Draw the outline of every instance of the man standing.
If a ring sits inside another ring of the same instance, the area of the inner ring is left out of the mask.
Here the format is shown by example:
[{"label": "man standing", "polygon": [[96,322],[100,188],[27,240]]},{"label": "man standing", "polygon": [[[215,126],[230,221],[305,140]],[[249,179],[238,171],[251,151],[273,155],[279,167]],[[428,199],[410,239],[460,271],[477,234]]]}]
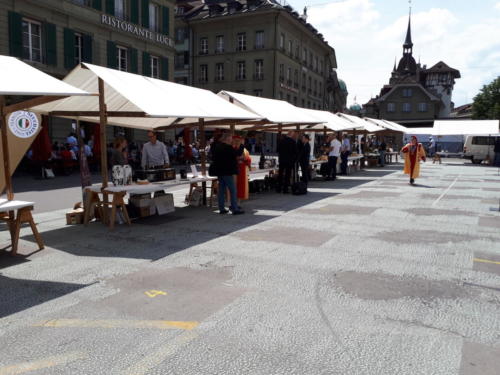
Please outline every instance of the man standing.
[{"label": "man standing", "polygon": [[310,139],[309,135],[305,134],[302,137],[301,141],[299,141],[301,145],[300,144],[299,162],[302,174],[302,181],[307,184],[310,178],[309,173],[310,173],[309,168],[310,161],[311,147],[309,143]]},{"label": "man standing", "polygon": [[496,137],[494,147],[495,157],[495,161],[494,165],[500,167],[500,137]]},{"label": "man standing", "polygon": [[148,134],[149,141],[143,147],[142,154],[141,165],[143,169],[150,168],[166,168],[170,165],[169,156],[165,144],[157,140],[157,133],[154,131],[149,131]]},{"label": "man standing", "polygon": [[330,138],[329,146],[328,163],[328,173],[327,180],[335,180],[337,173],[337,161],[340,156],[341,142],[337,138],[336,134],[334,132]]},{"label": "man standing", "polygon": [[292,171],[297,160],[297,145],[294,131],[289,131],[288,134],[283,137],[278,146],[279,164],[279,168],[278,183],[277,192],[289,193],[289,189]]},{"label": "man standing", "polygon": [[379,150],[380,166],[383,167],[385,166],[385,158],[387,147],[387,146],[383,137],[382,140],[379,146],[378,150]]},{"label": "man standing", "polygon": [[213,169],[214,175],[218,177],[218,198],[219,214],[225,214],[229,212],[225,207],[226,188],[228,189],[230,194],[230,200],[231,204],[230,209],[233,215],[243,214],[245,212],[238,207],[237,199],[237,195],[234,176],[238,174],[237,151],[232,145],[232,136],[228,133],[224,133],[220,139],[220,141],[215,144],[213,152]]},{"label": "man standing", "polygon": [[341,155],[341,174],[343,175],[347,175],[348,160],[349,154],[350,156],[351,150],[350,141],[347,135],[348,134],[343,134],[342,139],[341,152],[340,157]]}]

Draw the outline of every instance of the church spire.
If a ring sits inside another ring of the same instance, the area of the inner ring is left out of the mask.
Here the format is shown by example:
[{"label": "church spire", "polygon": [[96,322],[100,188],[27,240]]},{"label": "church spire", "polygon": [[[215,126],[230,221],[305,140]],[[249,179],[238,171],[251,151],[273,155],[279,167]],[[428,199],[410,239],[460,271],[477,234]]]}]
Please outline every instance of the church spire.
[{"label": "church spire", "polygon": [[407,31],[405,41],[403,45],[404,53],[412,53],[412,49],[413,45],[411,37],[411,0],[409,1],[410,5],[409,10],[409,15]]}]

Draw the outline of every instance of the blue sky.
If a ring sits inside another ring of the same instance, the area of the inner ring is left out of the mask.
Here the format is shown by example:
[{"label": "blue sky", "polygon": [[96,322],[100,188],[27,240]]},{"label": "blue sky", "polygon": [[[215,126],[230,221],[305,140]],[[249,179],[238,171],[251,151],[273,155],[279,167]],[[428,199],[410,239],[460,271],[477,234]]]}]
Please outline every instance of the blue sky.
[{"label": "blue sky", "polygon": [[[406,31],[409,4],[407,0],[346,0],[342,1],[314,0],[287,0],[300,14],[304,6],[308,6],[308,19],[325,37],[336,50],[339,76],[345,80],[349,91],[348,104],[353,103],[355,96],[358,103],[364,103],[372,96],[378,94],[383,84],[388,83],[395,57],[399,60],[402,54],[402,45]],[[482,86],[490,82],[500,75],[500,0],[412,0],[412,35],[414,46],[414,57],[430,67],[441,60],[461,72],[462,78],[457,80],[452,98],[456,106],[470,102]]]}]

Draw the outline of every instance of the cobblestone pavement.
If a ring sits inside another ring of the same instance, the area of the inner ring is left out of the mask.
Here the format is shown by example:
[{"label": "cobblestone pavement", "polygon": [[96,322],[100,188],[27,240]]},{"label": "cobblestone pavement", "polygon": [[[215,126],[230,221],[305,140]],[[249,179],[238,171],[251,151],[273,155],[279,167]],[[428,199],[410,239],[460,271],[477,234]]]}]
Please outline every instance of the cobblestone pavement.
[{"label": "cobblestone pavement", "polygon": [[[184,207],[181,202],[185,191],[176,191],[176,213],[140,220],[129,227],[121,225],[111,232],[98,223],[82,226],[65,226],[64,209],[35,215],[47,247],[39,253],[28,229],[24,227],[19,251],[27,257],[13,258],[0,253],[0,375],[11,374],[149,374],[265,374],[402,374],[499,375],[500,360],[500,176],[497,169],[447,161],[441,165],[425,164],[416,186],[410,186],[399,165],[367,170],[332,182],[314,181],[307,196],[259,194],[243,204],[248,214],[239,216],[219,215],[206,208]],[[0,247],[9,243],[4,225],[0,230]]]}]

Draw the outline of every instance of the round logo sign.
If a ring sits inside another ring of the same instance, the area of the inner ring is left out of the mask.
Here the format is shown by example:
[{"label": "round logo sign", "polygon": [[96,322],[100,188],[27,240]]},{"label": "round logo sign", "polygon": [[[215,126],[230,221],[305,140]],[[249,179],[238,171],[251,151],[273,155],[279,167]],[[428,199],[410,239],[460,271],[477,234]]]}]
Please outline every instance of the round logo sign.
[{"label": "round logo sign", "polygon": [[34,113],[25,111],[18,111],[11,114],[8,122],[11,132],[16,136],[20,138],[29,138],[33,136],[38,131],[39,125],[39,121],[37,117]]}]

